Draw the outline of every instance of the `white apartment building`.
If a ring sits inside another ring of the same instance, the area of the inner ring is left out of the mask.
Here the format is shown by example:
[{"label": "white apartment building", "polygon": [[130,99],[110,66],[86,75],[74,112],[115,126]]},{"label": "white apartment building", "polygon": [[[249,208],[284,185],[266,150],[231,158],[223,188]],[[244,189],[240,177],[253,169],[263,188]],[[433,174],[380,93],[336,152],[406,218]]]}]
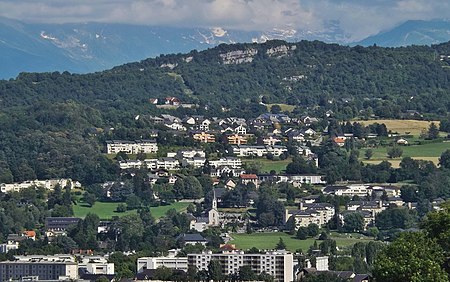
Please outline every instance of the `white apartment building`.
[{"label": "white apartment building", "polygon": [[242,166],[242,160],[238,158],[232,157],[227,157],[223,158],[218,159],[220,160],[215,160],[209,161],[210,166],[214,168],[217,168],[223,166],[227,166],[231,168],[241,168]]},{"label": "white apartment building", "polygon": [[80,183],[76,181],[75,182],[70,179],[51,179],[49,180],[37,180],[25,181],[20,183],[16,183],[6,184],[4,183],[0,184],[0,188],[1,192],[5,193],[14,192],[19,192],[20,190],[35,186],[38,187],[42,187],[49,190],[53,190],[57,185],[59,185],[63,188],[67,186],[68,184],[72,188],[78,187],[82,187]]},{"label": "white apartment building", "polygon": [[320,227],[325,225],[328,221],[332,219],[335,213],[335,209],[331,204],[325,203],[317,203],[305,204],[301,202],[298,210],[290,210],[286,209],[285,214],[285,223],[291,217],[293,216],[295,221],[296,231],[300,227],[306,227],[312,223],[316,224]]},{"label": "white apartment building", "polygon": [[95,274],[110,275],[115,274],[114,263],[108,263],[107,259],[105,257],[99,256],[84,256],[79,263],[78,266],[81,269],[86,269],[87,272],[91,274]]},{"label": "white apartment building", "polygon": [[173,254],[169,254],[169,256],[163,257],[144,257],[138,258],[137,263],[137,273],[141,273],[148,269],[156,269],[159,267],[166,267],[166,268],[182,270],[187,272],[188,268],[188,257],[177,257]]},{"label": "white apartment building", "polygon": [[371,189],[370,190],[368,185],[360,184],[353,184],[355,185],[341,186],[328,186],[323,189],[323,193],[326,194],[330,194],[338,196],[347,196],[352,197],[356,195],[362,197],[364,197],[371,194],[372,190]]},{"label": "white apartment building", "polygon": [[262,253],[253,254],[240,251],[225,251],[221,253],[212,253],[211,251],[203,252],[200,254],[188,254],[188,266],[194,266],[199,270],[207,270],[209,263],[213,260],[219,261],[222,266],[223,274],[226,275],[238,273],[240,267],[245,266],[251,266],[253,272],[259,274],[263,272],[273,276],[277,282],[278,281],[289,282],[294,280],[294,265],[292,253],[282,250],[279,250]]},{"label": "white apartment building", "polygon": [[155,140],[139,140],[131,141],[115,140],[106,141],[107,149],[107,154],[116,154],[120,152],[124,152],[127,154],[150,153],[156,153],[158,150],[158,146]]},{"label": "white apartment building", "polygon": [[195,157],[191,158],[183,158],[181,161],[182,167],[191,166],[195,168],[203,167],[206,161],[206,158],[202,157]]},{"label": "white apartment building", "polygon": [[232,147],[233,151],[234,154],[239,157],[251,157],[249,156],[261,157],[265,156],[269,153],[273,155],[274,156],[279,156],[285,152],[287,152],[287,147],[285,146],[279,146],[275,145],[271,146],[259,146],[241,145],[237,145],[239,146],[234,146]]}]

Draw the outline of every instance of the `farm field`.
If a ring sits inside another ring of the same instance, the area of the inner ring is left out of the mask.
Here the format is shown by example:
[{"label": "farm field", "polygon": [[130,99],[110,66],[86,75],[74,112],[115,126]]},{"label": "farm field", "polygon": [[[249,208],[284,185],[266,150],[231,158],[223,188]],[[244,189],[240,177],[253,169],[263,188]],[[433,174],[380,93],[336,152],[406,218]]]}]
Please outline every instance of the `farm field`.
[{"label": "farm field", "polygon": [[274,170],[278,173],[279,173],[286,169],[286,166],[292,161],[291,157],[284,160],[278,160],[274,161],[263,158],[258,158],[260,159],[242,159],[243,164],[249,164],[253,163],[260,164],[261,166],[261,172],[268,173],[272,170]]},{"label": "farm field", "polygon": [[366,163],[370,163],[375,164],[380,162],[384,160],[388,160],[394,167],[398,167],[398,165],[403,157],[410,157],[414,159],[417,159],[433,161],[437,166],[440,156],[445,150],[450,149],[450,142],[441,142],[439,143],[430,143],[421,145],[401,146],[401,148],[403,151],[402,157],[398,159],[389,159],[387,156],[387,151],[389,147],[370,148],[373,152],[373,157],[369,160],[364,159],[364,154],[367,149],[368,148],[362,149],[360,156],[362,161]]},{"label": "farm field", "polygon": [[270,112],[271,107],[275,105],[276,105],[280,106],[281,110],[281,111],[286,112],[284,111],[291,112],[295,109],[295,106],[294,105],[282,104],[266,104],[267,110]]},{"label": "farm field", "polygon": [[[98,215],[100,219],[110,219],[114,216],[119,216],[119,217],[130,214],[136,214],[137,210],[131,210],[121,213],[115,212],[116,208],[121,203],[113,202],[97,202],[91,207],[88,206],[81,202],[78,202],[78,204],[73,206],[74,212],[74,216],[83,218],[89,213],[93,213]],[[153,207],[150,208],[152,214],[155,219],[157,219],[165,215],[165,214],[169,209],[174,208],[178,211],[182,211],[186,209],[189,203],[177,202],[170,205],[165,206]]]},{"label": "farm field", "polygon": [[427,130],[432,121],[439,127],[439,121],[433,121],[411,120],[369,120],[367,121],[361,120],[358,121],[366,126],[374,123],[385,124],[388,130],[390,130],[393,132],[397,132],[400,134],[410,134],[416,136],[420,135],[423,130]]},{"label": "farm field", "polygon": [[[288,250],[293,252],[298,249],[305,251],[309,249],[309,247],[313,245],[315,240],[311,238],[306,240],[301,240],[297,239],[293,236],[287,234],[283,232],[273,232],[269,233],[264,233],[242,234],[233,234],[230,236],[234,239],[229,242],[231,244],[235,244],[237,248],[245,250],[254,247],[261,249],[274,249],[280,238],[282,238],[287,247]],[[365,237],[361,235],[356,235],[364,239],[354,238],[349,238],[344,236],[334,237],[332,235],[332,239],[336,240],[337,245],[339,248],[348,247],[358,242],[368,242],[372,240],[368,237]],[[317,240],[316,240],[319,245],[321,241]]]}]

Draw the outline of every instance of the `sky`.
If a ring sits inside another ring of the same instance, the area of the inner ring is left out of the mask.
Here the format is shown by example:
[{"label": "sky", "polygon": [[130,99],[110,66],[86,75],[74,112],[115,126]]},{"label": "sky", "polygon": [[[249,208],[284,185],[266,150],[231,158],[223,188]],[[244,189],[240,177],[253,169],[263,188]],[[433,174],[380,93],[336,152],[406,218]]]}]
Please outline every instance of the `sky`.
[{"label": "sky", "polygon": [[343,31],[352,40],[358,40],[385,30],[389,30],[407,20],[426,20],[447,18],[450,13],[450,1],[446,0],[0,0],[0,16],[16,19],[28,22],[51,23],[76,23],[93,22],[120,23],[193,27],[220,27],[224,28],[257,31],[262,31],[274,28],[289,28],[308,31],[321,31],[331,22],[338,23]]}]

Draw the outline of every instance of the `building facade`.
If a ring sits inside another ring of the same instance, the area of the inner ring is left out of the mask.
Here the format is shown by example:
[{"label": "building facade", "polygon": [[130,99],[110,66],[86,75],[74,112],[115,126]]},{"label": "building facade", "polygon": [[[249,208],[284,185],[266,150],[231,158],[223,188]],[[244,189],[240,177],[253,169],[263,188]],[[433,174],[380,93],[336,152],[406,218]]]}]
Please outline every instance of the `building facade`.
[{"label": "building facade", "polygon": [[253,272],[257,274],[266,273],[274,277],[275,281],[289,282],[294,280],[293,270],[294,266],[292,253],[282,250],[253,254],[232,250],[234,251],[225,251],[221,253],[203,252],[199,254],[188,254],[188,266],[193,266],[200,270],[207,270],[210,262],[214,260],[218,261],[222,267],[223,274],[227,275],[239,272],[239,268],[245,266],[250,266]]}]

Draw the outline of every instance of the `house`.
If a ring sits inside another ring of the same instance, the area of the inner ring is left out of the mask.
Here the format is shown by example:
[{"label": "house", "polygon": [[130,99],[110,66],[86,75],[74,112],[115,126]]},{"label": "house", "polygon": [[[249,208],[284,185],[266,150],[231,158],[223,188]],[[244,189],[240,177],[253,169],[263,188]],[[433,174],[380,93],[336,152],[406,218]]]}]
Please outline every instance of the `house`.
[{"label": "house", "polygon": [[205,246],[208,242],[208,240],[204,238],[201,234],[196,233],[194,234],[183,234],[185,233],[181,234],[177,237],[177,241],[184,245],[184,246],[189,245],[195,245],[199,244]]},{"label": "house", "polygon": [[157,161],[157,168],[162,168],[168,170],[175,170],[179,169],[180,164],[178,160],[174,158],[162,157],[164,158],[159,158]]},{"label": "house", "polygon": [[166,97],[165,100],[165,104],[168,105],[178,106],[182,103],[181,102],[178,98],[174,97]]},{"label": "house", "polygon": [[285,146],[275,145],[271,145],[273,146],[266,146],[267,153],[272,155],[278,157],[288,151],[287,147]]},{"label": "house", "polygon": [[266,155],[267,155],[267,150],[265,146],[253,146],[243,145],[239,145],[237,146],[232,146],[233,153],[237,156],[242,157],[249,157],[253,156],[254,157],[262,157]]},{"label": "house", "polygon": [[205,119],[199,124],[198,129],[202,131],[209,131],[209,129],[211,122],[209,119]]},{"label": "house", "polygon": [[239,125],[233,129],[233,132],[240,135],[244,135],[247,134],[247,130],[245,126],[241,124],[242,125]]},{"label": "house", "polygon": [[229,177],[238,177],[246,171],[240,168],[235,168],[228,166],[224,165],[226,166],[219,166],[216,168],[211,169],[210,177],[220,177],[224,176]]},{"label": "house", "polygon": [[279,137],[269,136],[268,136],[264,138],[263,137],[262,141],[264,145],[274,146],[275,145],[278,143],[281,143],[281,139]]},{"label": "house", "polygon": [[243,185],[247,185],[249,183],[253,183],[257,189],[258,185],[259,187],[258,180],[258,176],[255,174],[241,174],[240,176],[240,180]]},{"label": "house", "polygon": [[404,145],[404,146],[408,145],[408,141],[406,139],[402,138],[399,139],[395,142],[399,145]]},{"label": "house", "polygon": [[347,196],[352,197],[356,195],[360,197],[364,197],[370,195],[370,194],[372,190],[368,188],[370,187],[370,186],[362,184],[351,184],[353,185],[343,186],[335,186],[331,185],[324,188],[323,191],[324,194],[329,194],[337,196]]},{"label": "house", "polygon": [[157,105],[158,103],[158,98],[150,98],[149,100],[150,104]]},{"label": "house", "polygon": [[192,138],[196,141],[198,141],[202,143],[213,143],[215,142],[215,138],[214,134],[209,133],[202,131],[193,131],[192,133],[191,131]]},{"label": "house", "polygon": [[345,142],[347,138],[344,136],[337,136],[332,138],[333,142],[339,146],[339,147],[343,147],[345,144]]},{"label": "house", "polygon": [[195,157],[191,158],[183,158],[181,161],[181,165],[184,167],[191,166],[195,168],[203,167],[205,165],[206,159],[207,158],[201,157]]},{"label": "house", "polygon": [[241,135],[235,134],[231,135],[227,135],[227,142],[228,144],[237,145],[243,145],[247,144],[247,137]]}]

